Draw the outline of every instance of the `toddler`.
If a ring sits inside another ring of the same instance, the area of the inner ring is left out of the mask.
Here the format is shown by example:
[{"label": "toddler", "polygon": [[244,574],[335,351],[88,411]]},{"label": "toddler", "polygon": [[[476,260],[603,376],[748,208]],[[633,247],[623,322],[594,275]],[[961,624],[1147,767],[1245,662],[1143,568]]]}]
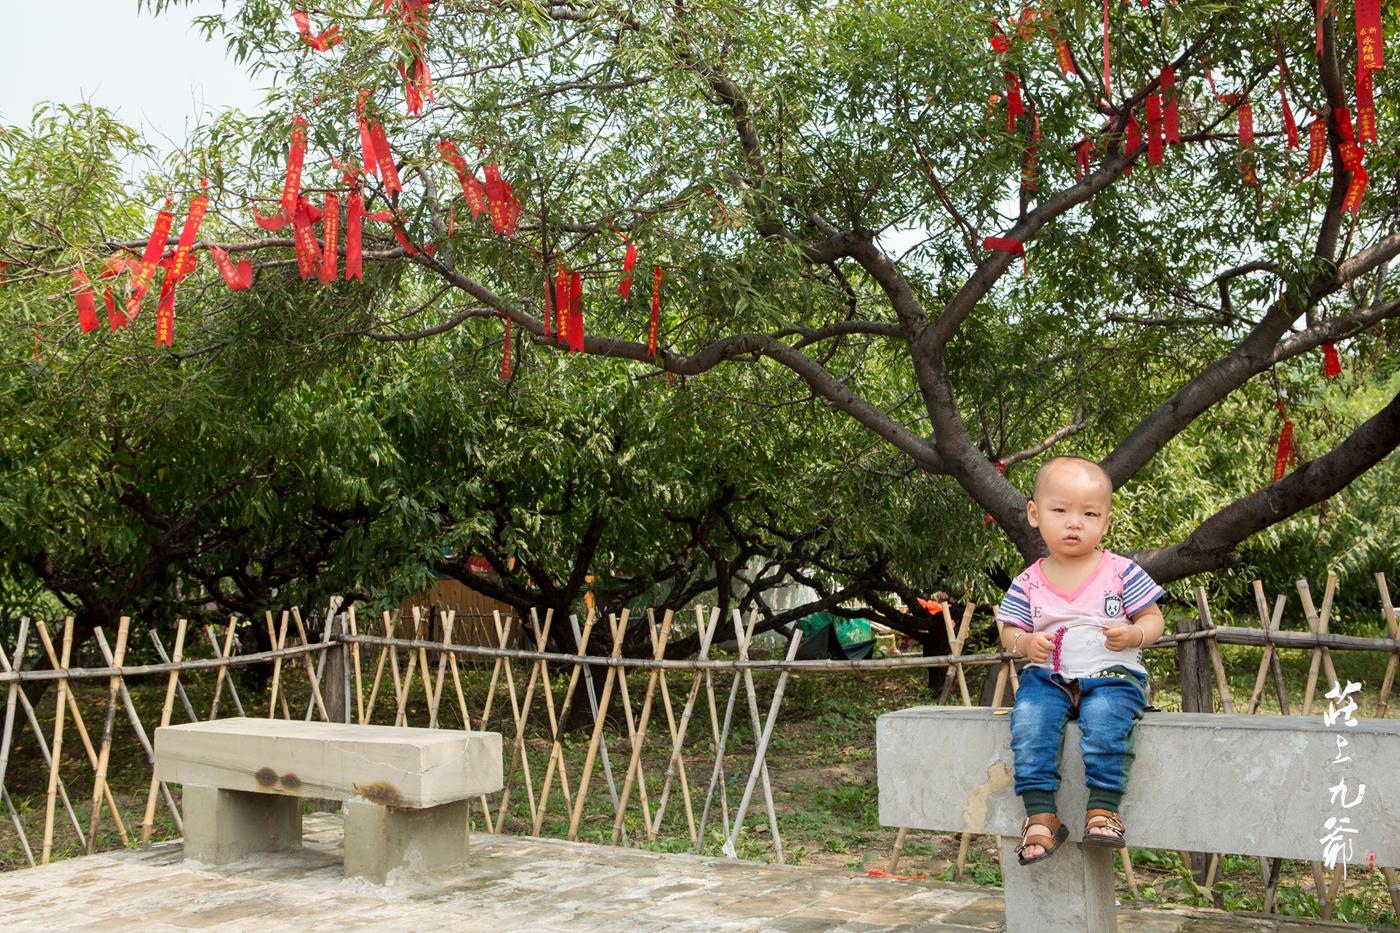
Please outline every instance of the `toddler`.
[{"label": "toddler", "polygon": [[1048,858],[1068,836],[1068,828],[1058,819],[1054,797],[1060,783],[1059,760],[1066,718],[1077,713],[1089,795],[1083,843],[1122,848],[1124,829],[1118,810],[1133,757],[1132,732],[1146,705],[1147,676],[1140,650],[1160,638],[1165,624],[1157,604],[1165,592],[1132,560],[1097,548],[1111,520],[1112,481],[1093,460],[1069,456],[1050,459],[1039,470],[1027,509],[1029,524],[1038,529],[1050,553],[1015,578],[997,612],[1003,648],[1030,659],[1021,673],[1011,721],[1016,793],[1021,797],[1027,814],[1017,855],[1022,865]]}]

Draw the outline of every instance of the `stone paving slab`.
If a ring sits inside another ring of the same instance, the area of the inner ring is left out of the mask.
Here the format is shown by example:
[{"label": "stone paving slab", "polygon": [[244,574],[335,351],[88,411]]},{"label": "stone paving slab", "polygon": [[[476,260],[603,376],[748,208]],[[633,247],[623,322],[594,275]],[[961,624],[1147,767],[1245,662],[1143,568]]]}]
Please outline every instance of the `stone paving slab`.
[{"label": "stone paving slab", "polygon": [[[62,861],[49,866],[0,874],[0,913],[5,931],[139,929],[143,933],[228,929],[265,931],[438,930],[539,933],[593,931],[693,933],[949,933],[1003,930],[1002,901],[996,889],[931,881],[849,877],[845,872],[616,848],[525,837],[472,835],[471,864],[443,875],[382,887],[344,877],[339,817],[313,817],[306,820],[305,844],[301,852],[263,856],[217,868],[184,861],[179,842]],[[1336,933],[1363,928],[1205,910],[1167,907],[1119,910],[1119,929],[1125,933]]]}]

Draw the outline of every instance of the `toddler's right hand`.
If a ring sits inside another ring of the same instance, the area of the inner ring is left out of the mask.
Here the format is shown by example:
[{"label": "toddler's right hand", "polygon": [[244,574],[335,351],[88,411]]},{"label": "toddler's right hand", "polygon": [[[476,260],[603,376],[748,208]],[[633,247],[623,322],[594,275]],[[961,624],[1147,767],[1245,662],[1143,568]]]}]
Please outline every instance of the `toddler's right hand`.
[{"label": "toddler's right hand", "polygon": [[1025,646],[1026,654],[1029,660],[1038,663],[1043,663],[1050,659],[1054,649],[1054,637],[1047,632],[1039,632],[1031,635]]}]

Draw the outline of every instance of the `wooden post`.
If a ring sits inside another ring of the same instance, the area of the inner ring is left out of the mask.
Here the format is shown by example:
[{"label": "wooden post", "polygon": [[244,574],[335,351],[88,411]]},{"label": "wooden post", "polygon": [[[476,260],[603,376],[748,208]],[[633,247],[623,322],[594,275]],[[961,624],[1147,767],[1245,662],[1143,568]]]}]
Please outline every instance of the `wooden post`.
[{"label": "wooden post", "polygon": [[[587,798],[588,787],[605,723],[606,710],[611,697],[614,682],[618,669],[610,666],[606,673],[600,699],[596,707],[594,727],[576,792],[573,812],[571,817],[568,838],[570,842],[576,840]],[[630,610],[623,608],[620,625],[610,625],[613,639],[611,658],[620,658],[622,647],[622,636],[625,632]]]},{"label": "wooden post", "polygon": [[[142,846],[148,846],[152,832],[159,783],[153,768],[142,825]],[[164,701],[161,714],[160,727],[170,726],[172,708],[179,676],[178,668],[169,673]],[[186,633],[187,621],[181,617],[178,622],[177,633],[174,650],[174,659],[177,663],[183,658],[184,642]],[[276,696],[276,673],[274,673],[273,695]],[[271,620],[269,612],[268,622],[270,628]],[[285,619],[282,627],[285,632]]]},{"label": "wooden post", "polygon": [[[638,777],[646,733],[660,672],[654,669],[649,673],[647,687],[642,708],[634,733],[631,737],[631,754],[620,798],[620,803],[616,811],[612,833],[612,845],[618,844],[633,783]],[[659,641],[653,638],[653,660],[660,660],[664,654],[665,646],[669,638],[674,615],[669,609],[665,612]],[[650,827],[650,816],[648,812],[644,816],[644,826]],[[645,801],[645,787],[638,795]]]},{"label": "wooden post", "polygon": [[[10,682],[7,692],[6,711],[3,731],[0,735],[0,792],[4,792],[4,797],[10,818],[25,851],[29,864],[32,868],[36,863],[21,821],[5,788],[5,780],[13,737],[16,705],[20,684],[18,680]],[[23,657],[28,632],[28,618],[22,618],[19,624],[16,651],[17,657]]]},{"label": "wooden post", "polygon": [[[766,753],[778,716],[790,671],[784,669],[779,675],[767,717],[757,742],[754,763],[725,847],[725,854],[732,858],[737,858],[735,845],[760,772],[766,777]],[[784,863],[783,850],[774,812],[770,809],[769,816],[777,860],[780,864]],[[800,628],[794,626],[786,660],[791,661],[796,655],[802,637]]]},{"label": "wooden post", "polygon": [[[95,851],[96,839],[111,749],[113,728],[120,683],[120,675],[114,675],[109,678],[108,700],[91,798],[88,837],[86,851],[91,856]],[[129,617],[123,616],[119,621],[114,666],[119,668],[124,658],[130,621]]]},{"label": "wooden post", "polygon": [[[684,779],[683,745],[703,681],[702,672],[697,670],[694,675],[690,692],[683,710],[679,726],[673,738],[673,746],[653,820],[650,835],[653,839],[658,832],[667,803],[671,783],[678,770]],[[697,629],[700,639],[699,660],[708,660],[711,642],[719,621],[720,611],[716,606],[712,611],[706,625],[703,608],[696,606]],[[683,793],[692,848],[698,843],[692,804],[687,789],[683,784]]]},{"label": "wooden post", "polygon": [[[59,680],[55,714],[54,736],[52,745],[53,751],[47,790],[44,831],[42,846],[41,864],[47,865],[51,858],[56,798],[61,760],[64,721],[66,710],[66,697],[69,686],[67,677]],[[66,670],[70,662],[73,630],[73,618],[68,616],[65,623],[60,666]]]},{"label": "wooden post", "polygon": [[[357,722],[365,724],[365,706],[363,692],[361,655],[359,642],[352,642],[351,649],[354,676],[353,689],[356,706]],[[349,631],[352,636],[358,635],[355,605],[352,601],[348,615]]]},{"label": "wooden post", "polygon": [[[1216,639],[1212,637],[1206,640],[1208,653],[1214,674],[1222,708],[1225,713],[1234,713],[1233,701],[1230,687]],[[1197,586],[1194,591],[1202,626],[1205,630],[1214,632],[1215,628],[1204,586]]]},{"label": "wooden post", "polygon": [[[1376,578],[1382,609],[1390,637],[1394,641],[1400,641],[1400,625],[1397,621],[1396,609],[1390,598],[1386,577],[1383,572],[1377,572]],[[1400,650],[1393,649],[1387,665],[1378,699],[1376,717],[1381,718],[1386,716],[1388,701],[1397,671],[1397,662],[1400,662]],[[1400,900],[1396,901],[1397,916],[1400,916]],[[1392,899],[1397,897],[1392,879]]]},{"label": "wooden post", "polygon": [[[29,700],[22,689],[18,689],[16,694],[31,731],[40,750],[46,767],[52,767],[53,758],[47,737]],[[58,783],[58,794],[80,843],[86,848],[86,835],[78,818],[66,790],[66,786],[60,775]],[[5,654],[3,647],[0,647],[0,669],[6,673],[17,672],[22,668],[24,643],[22,638],[17,648],[17,654],[13,667]],[[21,633],[23,633],[28,620],[21,619]],[[11,689],[19,687],[17,681]]]},{"label": "wooden post", "polygon": [[[223,684],[228,681],[230,693],[239,716],[246,715],[231,675],[227,666],[221,666],[218,671],[214,695],[209,716],[210,720],[218,718],[218,710]],[[215,657],[223,659],[230,656],[236,629],[236,616],[231,615],[226,629],[224,647],[220,649],[211,624],[203,627]]]},{"label": "wooden post", "polygon": [[[71,687],[66,692],[67,707],[74,727],[89,763],[95,774],[98,766],[98,755],[88,732],[75,694]],[[66,669],[67,665],[61,663],[48,634],[46,626],[41,620],[36,626],[46,653],[54,669]],[[129,840],[126,828],[109,787],[104,787],[104,794],[123,845],[127,845]]]},{"label": "wooden post", "polygon": [[[119,688],[126,714],[150,765],[154,770],[155,760],[153,747],[137,712],[123,678],[119,675]],[[182,835],[184,831],[182,818],[167,785],[160,781],[160,790],[178,832]],[[113,655],[100,628],[95,630],[96,640],[108,666],[115,667]]]},{"label": "wooden post", "polygon": [[[1261,580],[1257,580],[1253,582],[1257,609],[1263,630],[1267,633],[1275,631],[1279,628],[1286,600],[1283,596],[1278,596],[1272,616],[1269,612]],[[1265,644],[1263,654],[1248,708],[1248,713],[1252,715],[1257,712],[1271,665],[1277,663],[1273,644]],[[1286,710],[1286,692],[1281,698],[1281,711]]]},{"label": "wooden post", "polygon": [[[566,808],[566,816],[571,816],[572,807],[564,780],[564,761],[562,744],[563,734],[563,718],[571,706],[583,669],[583,662],[575,662],[563,698],[558,721],[552,724],[552,741],[550,758],[547,764],[536,814],[536,821],[532,829],[534,835],[539,835],[546,808],[555,769],[559,770]],[[595,621],[595,613],[590,609],[580,637],[576,616],[570,616],[571,627],[575,635],[577,656],[584,657]]]},{"label": "wooden post", "polygon": [[[332,642],[324,652],[326,662],[323,673],[326,689],[323,694],[324,710],[328,723],[350,723],[348,696],[349,688],[347,658],[347,646],[342,642]],[[327,798],[313,798],[311,802],[313,811],[334,813],[340,811],[341,801]],[[327,633],[338,620],[333,616],[326,619]]]}]

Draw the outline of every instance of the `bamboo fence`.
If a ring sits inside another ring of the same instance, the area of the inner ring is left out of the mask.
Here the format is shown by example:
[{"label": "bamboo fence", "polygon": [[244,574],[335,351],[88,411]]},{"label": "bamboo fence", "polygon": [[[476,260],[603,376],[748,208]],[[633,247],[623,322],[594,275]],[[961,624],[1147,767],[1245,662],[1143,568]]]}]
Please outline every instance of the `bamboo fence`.
[{"label": "bamboo fence", "polygon": [[[178,792],[154,778],[152,737],[130,690],[134,681],[163,686],[158,725],[235,715],[500,731],[506,743],[503,791],[480,800],[479,820],[487,832],[554,832],[574,841],[586,825],[617,845],[658,839],[668,809],[682,808],[672,823],[699,852],[712,819],[720,824],[721,851],[733,858],[745,827],[757,820],[781,863],[785,858],[768,756],[791,673],[887,672],[940,666],[949,672],[940,701],[974,704],[965,669],[993,665],[991,705],[1000,708],[1017,687],[1015,658],[1005,653],[964,654],[976,607],[968,605],[958,623],[940,606],[951,649],[945,656],[795,661],[801,632],[795,633],[783,658],[750,658],[757,616],[695,608],[692,619],[647,611],[644,627],[651,651],[644,658],[621,655],[631,616],[560,620],[551,612],[515,617],[492,613],[495,645],[461,643],[462,624],[454,611],[391,613],[366,621],[333,605],[311,626],[298,608],[266,612],[261,620],[232,618],[223,626],[178,623],[169,650],[157,631],[148,633],[160,663],[128,664],[131,620],[122,618],[112,641],[100,629],[94,637],[105,666],[73,666],[73,623],[20,622],[8,651],[0,644],[0,687],[7,693],[0,743],[0,800],[31,866],[52,860],[56,825],[70,824],[82,852],[94,852],[105,819],[125,845],[152,843],[159,812],[169,816],[165,833],[183,831]],[[1308,631],[1281,631],[1288,596],[1279,595],[1270,610],[1261,584],[1254,584],[1260,627],[1216,627],[1203,589],[1196,589],[1198,615],[1150,648],[1177,650],[1184,710],[1235,712],[1219,644],[1252,645],[1265,649],[1246,710],[1255,715],[1269,686],[1285,715],[1290,709],[1278,652],[1311,651],[1302,715],[1311,715],[1319,674],[1334,682],[1333,651],[1381,651],[1389,656],[1374,715],[1386,715],[1400,655],[1400,631],[1384,575],[1376,575],[1387,639],[1343,636],[1328,632],[1337,581],[1329,577],[1319,610],[1304,580],[1296,588]],[[46,771],[42,836],[37,845],[28,836],[5,778],[15,744],[26,726],[34,757]],[[143,806],[122,810],[109,785],[118,735],[128,729],[150,774]],[[698,636],[700,650],[694,659],[665,659],[666,647],[684,625]],[[1323,916],[1330,916],[1341,879],[1312,866]],[[585,702],[594,724],[583,744],[565,730],[566,712]],[[252,696],[232,671],[257,666],[270,669],[265,689]],[[266,631],[270,650],[243,652],[238,634],[254,624]],[[1271,910],[1281,866],[1260,859]],[[55,681],[37,710],[22,686]],[[1209,854],[1200,879],[1204,894],[1213,883],[1220,855]],[[590,641],[606,625],[612,651],[589,654]],[[955,863],[958,878],[966,867],[970,837],[962,834]],[[1400,913],[1400,888],[1393,868],[1384,872],[1392,901]],[[896,872],[908,831],[899,829],[888,871]],[[778,673],[765,697],[755,681],[755,670]],[[743,792],[732,800],[728,768],[737,758],[745,762],[732,781]],[[1124,881],[1136,891],[1131,856],[1123,849]],[[733,640],[734,657],[712,658],[715,645]],[[649,781],[646,762],[666,762]],[[523,821],[510,804],[525,797]],[[747,715],[748,729],[735,730],[735,718]],[[573,652],[546,650],[571,640]],[[462,676],[465,664],[480,673],[475,679]]]}]

